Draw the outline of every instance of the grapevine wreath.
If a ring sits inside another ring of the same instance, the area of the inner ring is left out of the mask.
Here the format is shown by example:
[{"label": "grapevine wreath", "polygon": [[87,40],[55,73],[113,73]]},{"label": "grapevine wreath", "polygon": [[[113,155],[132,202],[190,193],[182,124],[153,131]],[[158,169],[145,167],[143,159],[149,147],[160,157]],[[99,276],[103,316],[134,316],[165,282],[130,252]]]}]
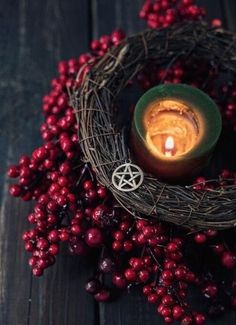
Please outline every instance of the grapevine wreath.
[{"label": "grapevine wreath", "polygon": [[[121,164],[132,160],[129,153],[127,137],[122,129],[115,125],[117,111],[112,110],[116,98],[133,76],[141,70],[149,60],[157,60],[159,64],[165,63],[169,66],[178,59],[185,59],[191,55],[203,59],[210,60],[215,68],[236,72],[235,59],[236,50],[235,35],[221,30],[213,29],[202,23],[187,23],[171,26],[172,27],[156,30],[148,30],[140,34],[128,38],[108,52],[95,66],[85,79],[79,92],[75,91],[75,105],[78,116],[80,142],[84,155],[92,166],[100,182],[111,190],[115,198],[132,213],[134,211],[148,216],[179,224],[202,228],[212,227],[222,229],[232,227],[236,224],[236,185],[230,185],[206,192],[197,192],[191,188],[169,185],[160,182],[155,178],[147,175],[142,185],[135,191],[127,193],[117,190],[112,184],[111,180],[112,172]],[[220,182],[216,180],[216,185]]]},{"label": "grapevine wreath", "polygon": [[[219,316],[230,309],[236,309],[236,282],[234,275],[236,264],[236,253],[235,230],[236,177],[234,172],[224,168],[213,181],[200,175],[193,183],[182,186],[165,184],[151,176],[145,175],[143,184],[136,190],[127,194],[116,189],[111,181],[113,171],[121,164],[132,160],[127,138],[134,101],[130,107],[128,118],[123,123],[118,120],[122,110],[118,97],[130,86],[145,90],[159,83],[185,83],[203,89],[216,101],[221,110],[225,129],[233,134],[236,128],[236,84],[234,80],[236,71],[235,58],[236,47],[234,34],[222,29],[220,20],[216,19],[209,25],[201,22],[206,10],[197,6],[193,0],[158,0],[145,2],[140,12],[140,18],[145,19],[150,29],[125,39],[123,32],[118,30],[91,42],[91,53],[81,54],[78,58],[60,62],[58,68],[59,76],[52,80],[52,90],[43,99],[42,109],[46,119],[40,128],[44,144],[33,151],[31,156],[22,156],[17,165],[9,166],[8,177],[19,178],[18,183],[10,185],[10,194],[26,201],[32,200],[36,201],[33,212],[27,218],[32,227],[23,233],[26,251],[30,253],[29,263],[35,276],[41,276],[46,268],[55,263],[60,241],[66,243],[71,254],[87,256],[92,249],[98,257],[94,259],[96,274],[86,282],[85,288],[99,303],[112,299],[114,291],[138,286],[159,315],[169,324],[177,320],[183,325],[204,323],[207,315],[211,317]],[[195,286],[206,302],[195,312],[188,301],[188,292]]]}]

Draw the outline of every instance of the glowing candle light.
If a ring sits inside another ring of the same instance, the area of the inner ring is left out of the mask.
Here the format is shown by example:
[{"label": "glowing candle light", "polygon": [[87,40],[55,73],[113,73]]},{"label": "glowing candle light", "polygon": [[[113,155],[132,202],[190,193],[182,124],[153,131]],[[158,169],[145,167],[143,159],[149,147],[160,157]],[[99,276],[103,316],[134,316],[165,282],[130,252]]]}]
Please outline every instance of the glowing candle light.
[{"label": "glowing candle light", "polygon": [[165,142],[164,149],[164,153],[166,157],[170,157],[174,155],[174,150],[175,146],[174,139],[172,136],[168,136]]},{"label": "glowing candle light", "polygon": [[155,87],[146,92],[140,99],[135,108],[131,136],[131,146],[136,159],[140,166],[146,171],[163,179],[170,181],[184,180],[192,176],[198,172],[207,164],[220,135],[222,125],[221,116],[218,108],[211,98],[198,89],[183,84],[173,85],[168,84]]}]

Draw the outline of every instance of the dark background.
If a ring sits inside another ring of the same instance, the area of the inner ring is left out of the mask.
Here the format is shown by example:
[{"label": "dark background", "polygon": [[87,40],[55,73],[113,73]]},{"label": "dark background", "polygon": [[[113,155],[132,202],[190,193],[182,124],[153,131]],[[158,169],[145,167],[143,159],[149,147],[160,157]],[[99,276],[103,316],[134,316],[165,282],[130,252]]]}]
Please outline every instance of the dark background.
[{"label": "dark background", "polygon": [[[33,278],[27,263],[27,254],[24,250],[21,235],[22,231],[28,227],[26,217],[31,210],[31,205],[12,198],[7,194],[8,180],[5,173],[8,164],[15,163],[22,153],[29,154],[40,142],[39,125],[42,118],[40,110],[41,98],[49,89],[50,80],[56,73],[56,67],[59,60],[74,57],[88,50],[90,40],[104,34],[110,33],[115,27],[121,27],[129,34],[139,31],[144,27],[144,23],[138,18],[138,12],[144,0],[0,0],[0,157],[1,165],[0,174],[1,180],[0,201],[0,325],[7,325],[109,325],[130,325],[163,324],[162,320],[155,314],[155,307],[148,305],[140,293],[125,294],[112,304],[98,305],[83,289],[85,281],[93,271],[90,266],[76,257],[68,255],[66,251],[58,256],[56,265],[48,270],[42,278]],[[206,6],[209,12],[209,16],[222,18],[226,27],[236,31],[236,0],[203,0],[198,2]],[[236,324],[235,313],[216,320],[215,324]],[[198,301],[194,298],[197,306]]]}]

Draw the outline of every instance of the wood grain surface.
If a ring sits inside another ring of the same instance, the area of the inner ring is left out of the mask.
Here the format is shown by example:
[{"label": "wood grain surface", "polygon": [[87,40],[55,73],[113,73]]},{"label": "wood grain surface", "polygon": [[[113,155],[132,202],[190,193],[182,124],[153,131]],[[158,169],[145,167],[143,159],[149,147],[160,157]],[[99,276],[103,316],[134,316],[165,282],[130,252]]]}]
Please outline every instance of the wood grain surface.
[{"label": "wood grain surface", "polygon": [[[9,181],[6,176],[6,169],[9,164],[15,163],[22,153],[29,154],[40,142],[39,123],[43,119],[40,111],[41,97],[49,90],[50,80],[56,73],[56,67],[59,60],[77,56],[88,49],[90,40],[111,32],[116,27],[122,27],[129,35],[143,29],[145,24],[138,18],[138,12],[143,0],[0,0],[0,164],[0,264],[0,325],[7,325],[142,325],[163,324],[162,320],[155,314],[155,308],[147,304],[141,295],[134,291],[124,294],[113,303],[98,305],[83,289],[85,280],[93,273],[92,265],[64,252],[58,257],[56,265],[46,271],[43,278],[33,278],[27,263],[27,254],[24,250],[21,234],[27,227],[26,215],[31,211],[32,205],[10,197],[7,192]],[[236,0],[198,0],[208,8],[210,18],[221,17],[228,28],[236,31]],[[229,314],[215,321],[216,325],[236,325],[235,314]],[[195,305],[201,304],[194,296]],[[213,324],[209,320],[208,325]]]}]

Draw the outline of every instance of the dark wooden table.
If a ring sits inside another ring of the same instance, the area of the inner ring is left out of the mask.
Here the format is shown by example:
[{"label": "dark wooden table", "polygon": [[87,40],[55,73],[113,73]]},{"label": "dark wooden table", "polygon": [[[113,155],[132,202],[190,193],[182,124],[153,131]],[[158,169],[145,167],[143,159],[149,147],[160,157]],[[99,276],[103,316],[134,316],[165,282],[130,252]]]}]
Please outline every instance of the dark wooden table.
[{"label": "dark wooden table", "polygon": [[[0,197],[1,201],[0,230],[0,325],[7,325],[119,325],[130,325],[163,324],[162,320],[155,314],[154,307],[147,304],[141,295],[133,292],[125,294],[119,299],[111,304],[97,304],[84,291],[84,281],[93,271],[90,266],[76,257],[70,256],[65,252],[58,257],[56,265],[45,272],[45,276],[39,279],[33,277],[27,264],[27,254],[24,250],[21,235],[22,231],[28,227],[26,217],[31,210],[32,206],[10,197],[7,192],[8,182],[5,172],[7,165],[14,163],[22,153],[30,153],[34,147],[40,144],[39,126],[42,116],[40,112],[41,98],[49,88],[50,79],[55,75],[57,62],[62,59],[68,59],[88,50],[90,40],[104,34],[109,33],[116,27],[121,27],[129,34],[139,31],[144,27],[144,23],[138,19],[138,12],[143,0],[0,0],[0,124],[0,154],[1,168],[0,172],[1,182]],[[203,0],[198,2],[207,6],[210,17],[222,18],[226,27],[236,31],[236,0]],[[215,324],[236,324],[235,313],[216,320]]]}]

